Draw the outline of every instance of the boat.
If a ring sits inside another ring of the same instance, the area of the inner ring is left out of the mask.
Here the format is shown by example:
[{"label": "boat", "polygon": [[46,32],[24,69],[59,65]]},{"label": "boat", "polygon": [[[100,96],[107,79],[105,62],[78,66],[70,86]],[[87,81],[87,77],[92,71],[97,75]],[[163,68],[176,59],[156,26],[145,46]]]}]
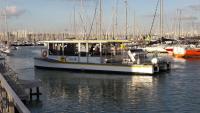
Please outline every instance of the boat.
[{"label": "boat", "polygon": [[46,48],[41,50],[41,56],[37,57],[34,58],[34,66],[37,68],[53,69],[72,70],[90,71],[95,72],[125,73],[130,74],[134,73],[143,74],[152,74],[163,71],[166,71],[170,69],[170,61],[154,56],[150,58],[151,57],[147,57],[146,52],[141,49],[128,49],[124,46],[128,43],[130,42],[126,40],[68,40],[66,41],[43,41],[44,44],[45,42]]},{"label": "boat", "polygon": [[171,45],[169,45],[164,48],[167,52],[169,55],[173,55],[173,53],[175,46]]},{"label": "boat", "polygon": [[200,48],[194,46],[188,45],[186,46],[182,46],[174,47],[173,52],[173,56],[177,58],[193,58],[200,57]]},{"label": "boat", "polygon": [[142,48],[149,53],[159,52],[160,53],[167,53],[168,52],[163,45],[160,44],[158,45],[149,46]]},{"label": "boat", "polygon": [[10,49],[13,50],[18,50],[20,48],[16,46],[11,46]]},{"label": "boat", "polygon": [[3,46],[5,47],[0,47],[0,52],[9,56],[13,54],[11,52],[9,48],[10,47]]}]

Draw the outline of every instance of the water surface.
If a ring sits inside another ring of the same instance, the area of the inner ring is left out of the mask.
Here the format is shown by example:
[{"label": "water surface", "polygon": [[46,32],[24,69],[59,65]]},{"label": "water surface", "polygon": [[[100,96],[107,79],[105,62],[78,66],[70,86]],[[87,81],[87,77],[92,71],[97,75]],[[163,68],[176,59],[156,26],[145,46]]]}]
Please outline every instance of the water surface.
[{"label": "water surface", "polygon": [[166,73],[162,73],[156,76],[131,75],[101,74],[97,74],[78,72],[56,71],[52,70],[48,70],[34,69],[33,64],[33,57],[34,57],[40,54],[40,47],[21,47],[20,49],[14,52],[15,55],[7,58],[7,60],[12,66],[16,71],[21,79],[39,79],[42,81],[42,85],[41,89],[43,94],[40,99],[42,101],[38,103],[33,102],[28,106],[33,113],[199,113],[200,111],[200,87],[200,70],[199,68],[200,64],[200,60],[192,60],[186,61],[182,59],[175,59],[173,64],[173,68],[170,72]]}]

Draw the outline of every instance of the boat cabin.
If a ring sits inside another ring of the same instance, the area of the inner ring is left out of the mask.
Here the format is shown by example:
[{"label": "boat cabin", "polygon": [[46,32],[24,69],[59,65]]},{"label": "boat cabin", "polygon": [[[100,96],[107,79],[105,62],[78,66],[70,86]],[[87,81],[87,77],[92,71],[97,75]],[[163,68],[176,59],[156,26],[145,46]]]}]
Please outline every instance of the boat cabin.
[{"label": "boat cabin", "polygon": [[66,41],[43,41],[47,47],[46,49],[42,49],[42,57],[45,58],[53,60],[55,60],[63,62],[84,63],[92,63],[99,64],[109,62],[113,62],[122,61],[123,50],[124,52],[126,48],[124,44],[129,43],[129,41],[125,40],[68,40]]}]

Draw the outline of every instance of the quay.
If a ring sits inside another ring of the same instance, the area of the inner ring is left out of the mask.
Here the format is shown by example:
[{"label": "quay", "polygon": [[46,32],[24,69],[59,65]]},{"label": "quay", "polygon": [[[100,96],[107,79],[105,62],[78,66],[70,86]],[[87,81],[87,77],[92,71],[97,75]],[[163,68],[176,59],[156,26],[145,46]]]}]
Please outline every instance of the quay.
[{"label": "quay", "polygon": [[[10,68],[8,64],[5,62],[5,58],[1,57],[0,58],[0,113],[31,113],[29,109],[26,107],[24,103],[25,103],[32,100],[32,96],[36,95],[37,96],[37,100],[39,100],[39,96],[42,94],[39,92],[39,88],[41,85],[41,81],[33,80],[22,80],[18,78],[17,73]],[[36,88],[36,93],[33,93],[31,89]],[[26,89],[29,89],[29,93],[27,93]]]}]

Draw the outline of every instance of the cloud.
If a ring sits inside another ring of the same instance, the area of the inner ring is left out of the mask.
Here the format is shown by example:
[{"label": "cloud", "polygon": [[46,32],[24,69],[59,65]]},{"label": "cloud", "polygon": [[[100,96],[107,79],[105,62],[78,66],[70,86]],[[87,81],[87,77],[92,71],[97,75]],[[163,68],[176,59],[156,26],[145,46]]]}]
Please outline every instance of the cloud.
[{"label": "cloud", "polygon": [[8,18],[11,17],[18,17],[22,15],[26,12],[26,10],[18,8],[17,6],[9,6],[5,8],[4,8],[2,12],[4,12],[4,14],[6,14]]}]

